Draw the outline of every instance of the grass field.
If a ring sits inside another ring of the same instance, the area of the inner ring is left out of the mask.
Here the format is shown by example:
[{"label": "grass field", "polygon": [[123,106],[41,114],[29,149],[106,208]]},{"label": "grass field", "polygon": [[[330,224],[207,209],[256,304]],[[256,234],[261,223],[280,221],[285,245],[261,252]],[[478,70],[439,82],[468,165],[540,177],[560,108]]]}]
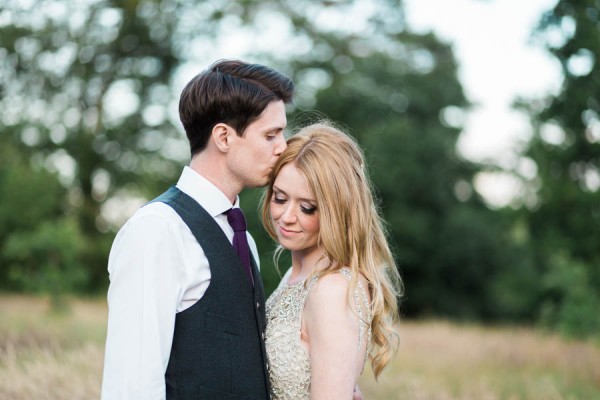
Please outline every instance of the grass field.
[{"label": "grass field", "polygon": [[[589,342],[571,341],[529,329],[513,328],[490,328],[437,321],[405,322],[400,326],[401,345],[400,352],[376,383],[367,367],[359,385],[367,400],[386,399],[434,400],[457,399],[491,400],[496,399],[600,399],[600,345]],[[103,300],[74,300],[70,314],[56,315],[48,312],[48,300],[41,298],[10,296],[0,296],[0,400],[78,400],[99,399],[106,317],[106,308]]]}]

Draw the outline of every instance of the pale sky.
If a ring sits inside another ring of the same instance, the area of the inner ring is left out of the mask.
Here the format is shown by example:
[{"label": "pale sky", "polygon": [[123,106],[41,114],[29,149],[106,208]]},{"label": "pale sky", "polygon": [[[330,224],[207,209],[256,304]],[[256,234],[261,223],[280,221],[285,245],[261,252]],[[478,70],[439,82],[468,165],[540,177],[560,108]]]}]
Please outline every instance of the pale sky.
[{"label": "pale sky", "polygon": [[529,98],[538,97],[557,91],[561,81],[559,65],[541,48],[528,43],[530,35],[543,12],[550,9],[557,0],[405,0],[406,15],[410,26],[417,32],[433,31],[443,40],[451,43],[460,66],[459,77],[469,100],[476,105],[469,117],[459,145],[460,151],[469,158],[478,161],[489,159],[502,163],[503,155],[512,149],[515,142],[527,136],[526,120],[509,108],[516,95]]},{"label": "pale sky", "polygon": [[[489,161],[509,169],[514,147],[518,141],[527,139],[529,131],[526,116],[511,110],[511,104],[518,95],[528,98],[540,97],[557,90],[561,82],[560,67],[541,47],[529,44],[529,37],[543,12],[552,8],[557,0],[403,0],[406,16],[411,30],[420,33],[434,31],[441,40],[451,43],[459,65],[459,77],[468,98],[473,105],[471,112],[466,116],[465,128],[459,142],[459,151],[466,157],[475,161]],[[290,29],[283,21],[271,16],[266,27],[270,32],[257,35],[239,29],[237,21],[232,21],[232,29],[224,29],[228,34],[219,36],[219,45],[211,50],[200,40],[190,46],[192,64],[181,68],[177,85],[182,87],[197,71],[198,65],[217,58],[238,57],[249,49],[296,49],[304,44],[299,42],[290,47],[290,42],[294,37],[283,33]],[[358,11],[367,12],[369,0],[359,2]],[[315,16],[325,18],[327,13],[321,9]],[[344,29],[362,29],[358,26]]]},{"label": "pale sky", "polygon": [[[484,161],[509,169],[517,170],[523,175],[535,175],[535,165],[517,156],[517,147],[531,136],[527,117],[511,109],[511,104],[516,97],[534,98],[557,92],[562,81],[559,63],[550,57],[542,48],[531,43],[530,36],[542,13],[555,6],[556,0],[404,0],[405,8],[408,22],[413,31],[423,33],[431,30],[441,39],[452,44],[459,66],[459,77],[468,98],[475,106],[466,117],[466,122],[459,143],[459,152],[472,161]],[[522,189],[521,182],[508,174],[480,174],[475,182],[477,188],[492,205],[505,206]]]}]

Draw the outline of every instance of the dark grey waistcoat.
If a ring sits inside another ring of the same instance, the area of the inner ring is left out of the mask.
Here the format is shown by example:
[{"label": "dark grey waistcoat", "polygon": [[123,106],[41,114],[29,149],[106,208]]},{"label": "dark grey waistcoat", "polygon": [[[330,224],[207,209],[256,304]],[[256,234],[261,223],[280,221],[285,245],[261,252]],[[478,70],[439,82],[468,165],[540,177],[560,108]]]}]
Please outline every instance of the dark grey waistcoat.
[{"label": "dark grey waistcoat", "polygon": [[197,202],[177,188],[173,187],[152,202],[162,202],[173,208],[187,225],[201,246],[209,262],[211,274],[209,287],[201,299],[191,307],[177,314],[173,341],[168,366],[165,375],[167,400],[228,399],[269,399],[269,388],[264,336],[265,324],[264,289],[254,259],[252,263],[255,280],[254,289],[248,280],[239,257],[222,230],[214,220]]}]

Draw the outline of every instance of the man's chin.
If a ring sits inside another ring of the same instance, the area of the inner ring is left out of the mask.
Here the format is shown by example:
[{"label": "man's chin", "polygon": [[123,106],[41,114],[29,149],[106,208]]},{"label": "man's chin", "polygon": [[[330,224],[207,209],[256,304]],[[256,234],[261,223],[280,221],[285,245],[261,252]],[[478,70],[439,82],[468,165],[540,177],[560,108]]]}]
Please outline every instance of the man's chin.
[{"label": "man's chin", "polygon": [[261,188],[267,186],[269,182],[269,179],[267,178],[263,179],[265,180],[254,182],[252,182],[246,185],[245,187],[249,189],[257,188]]}]

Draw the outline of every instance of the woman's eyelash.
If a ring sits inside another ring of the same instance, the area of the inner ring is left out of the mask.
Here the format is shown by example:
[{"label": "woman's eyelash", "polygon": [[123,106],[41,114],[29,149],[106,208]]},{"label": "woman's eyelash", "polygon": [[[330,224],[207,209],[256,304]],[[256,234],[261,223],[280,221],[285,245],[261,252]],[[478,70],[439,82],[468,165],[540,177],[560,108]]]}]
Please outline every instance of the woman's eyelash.
[{"label": "woman's eyelash", "polygon": [[316,207],[301,207],[301,211],[306,214],[309,215],[311,215],[315,213],[317,209]]},{"label": "woman's eyelash", "polygon": [[275,195],[273,198],[273,202],[277,204],[283,204],[286,200],[282,198],[277,198]]},{"label": "woman's eyelash", "polygon": [[[300,206],[300,211],[305,214],[308,215],[312,215],[316,212],[317,208],[316,206]],[[275,195],[273,195],[272,200],[273,203],[278,204],[283,204],[287,202],[287,199],[278,197]]]}]

